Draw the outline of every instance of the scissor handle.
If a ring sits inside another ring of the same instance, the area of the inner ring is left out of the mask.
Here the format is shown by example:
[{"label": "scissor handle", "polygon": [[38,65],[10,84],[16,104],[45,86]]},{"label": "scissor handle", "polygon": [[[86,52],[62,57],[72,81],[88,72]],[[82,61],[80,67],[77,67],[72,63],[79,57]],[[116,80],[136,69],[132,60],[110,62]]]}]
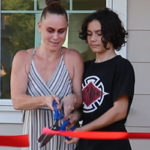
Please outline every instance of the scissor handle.
[{"label": "scissor handle", "polygon": [[52,103],[54,110],[53,116],[54,120],[61,120],[64,116],[64,114],[63,113],[58,111],[57,106],[57,105],[56,101],[53,101],[53,105]]},{"label": "scissor handle", "polygon": [[68,120],[64,120],[61,125],[60,124],[59,130],[64,131],[65,131],[67,126],[69,123],[69,118]]},{"label": "scissor handle", "polygon": [[[59,128],[60,131],[66,131],[66,128],[70,121],[68,120],[70,119],[63,121],[60,127]],[[65,135],[65,139],[70,140],[71,140],[71,138],[66,136]],[[72,131],[75,130],[75,127],[73,127],[69,129]]]},{"label": "scissor handle", "polygon": [[[56,101],[53,101],[53,105],[54,111],[53,116],[55,121],[56,120],[57,121],[62,119],[64,116],[64,114],[63,113],[58,111],[57,106],[57,105]],[[66,128],[70,121],[69,122],[69,118],[68,120],[64,120],[61,124],[59,128],[60,131],[66,131]],[[75,128],[76,127],[71,127],[73,128],[69,129],[73,131]],[[68,140],[69,140],[72,138],[66,137],[64,137]]]}]

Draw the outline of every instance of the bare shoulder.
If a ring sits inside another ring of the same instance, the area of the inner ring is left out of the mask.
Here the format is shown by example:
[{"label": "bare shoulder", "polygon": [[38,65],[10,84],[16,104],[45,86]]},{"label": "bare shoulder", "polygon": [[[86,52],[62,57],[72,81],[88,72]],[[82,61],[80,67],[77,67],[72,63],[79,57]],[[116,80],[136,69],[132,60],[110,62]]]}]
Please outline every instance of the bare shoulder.
[{"label": "bare shoulder", "polygon": [[73,49],[63,48],[63,51],[64,57],[68,60],[74,61],[72,60],[80,61],[78,60],[82,61],[82,56],[81,55],[78,51]]},{"label": "bare shoulder", "polygon": [[77,78],[80,78],[82,74],[84,66],[83,68],[83,60],[81,55],[78,51],[73,49],[63,48],[63,53],[64,59],[66,66],[68,69],[70,76],[72,80],[75,79],[75,75]]},{"label": "bare shoulder", "polygon": [[26,50],[20,50],[15,54],[14,59],[15,60],[21,61],[25,62],[26,60],[30,59],[32,55],[32,50],[34,49],[30,49]]},{"label": "bare shoulder", "polygon": [[15,55],[13,61],[17,62],[18,63],[24,63],[29,62],[30,59],[31,61],[32,54],[32,50],[34,49],[28,49],[26,50],[19,50]]},{"label": "bare shoulder", "polygon": [[30,67],[27,67],[30,65],[32,57],[32,53],[33,49],[28,49],[26,50],[19,50],[15,55],[13,59],[12,67],[15,68],[13,67],[18,68],[22,68],[24,66],[26,69]]}]

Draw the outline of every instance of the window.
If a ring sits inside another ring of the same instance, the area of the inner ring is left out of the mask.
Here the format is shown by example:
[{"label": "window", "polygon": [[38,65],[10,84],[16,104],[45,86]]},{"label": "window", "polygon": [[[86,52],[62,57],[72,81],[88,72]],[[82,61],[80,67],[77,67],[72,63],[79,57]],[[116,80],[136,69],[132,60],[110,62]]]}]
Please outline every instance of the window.
[{"label": "window", "polygon": [[[0,74],[0,99],[10,99],[10,78],[11,66],[13,57],[18,50],[25,49],[33,47],[37,47],[40,43],[40,35],[37,30],[37,26],[36,25],[40,17],[41,11],[45,6],[45,0],[1,0],[0,17],[1,21],[0,26],[0,67],[1,67]],[[96,0],[91,1],[87,0],[61,0],[61,4],[64,6],[67,11],[69,20],[69,27],[67,37],[65,42],[65,46],[78,50],[82,55],[85,60],[93,58],[93,55],[85,42],[79,39],[78,34],[80,30],[81,22],[85,16],[99,8],[103,8],[106,6],[111,8],[117,12],[122,20],[125,26],[127,24],[126,20],[127,6],[127,0],[100,0],[102,1]],[[126,58],[126,46],[120,53]]]},{"label": "window", "polygon": [[34,0],[12,0],[14,1],[10,0],[2,0],[1,4],[2,8],[0,9],[5,10],[33,10],[34,8]]},{"label": "window", "polygon": [[20,49],[26,49],[34,46],[34,15],[32,14],[12,13],[14,14],[8,13],[6,14],[2,14],[2,24],[3,26],[1,32],[1,43],[2,41],[1,50],[1,68],[3,72],[3,74],[1,77],[1,97],[4,98],[10,98],[10,90],[9,85],[10,77],[11,65],[14,54]]},{"label": "window", "polygon": [[[10,77],[12,60],[15,54],[18,50],[31,48],[40,44],[40,35],[37,30],[37,26],[36,25],[40,17],[41,11],[45,6],[45,0],[2,0],[1,3],[1,29],[1,37],[0,54],[1,60],[0,64],[1,68],[0,81],[0,99],[10,99]],[[78,34],[80,29],[81,23],[84,17],[98,8],[102,8],[106,6],[105,0],[95,0],[91,1],[87,0],[61,0],[61,4],[64,6],[67,11],[69,20],[69,25],[68,34],[64,45],[77,50],[84,56],[85,60],[93,55],[86,54],[88,50],[86,43],[79,39]]]},{"label": "window", "polygon": [[99,1],[97,0],[91,0],[93,1],[85,0],[73,0],[73,10],[95,10],[99,8],[99,9],[105,7],[106,5],[106,1],[104,0]]}]

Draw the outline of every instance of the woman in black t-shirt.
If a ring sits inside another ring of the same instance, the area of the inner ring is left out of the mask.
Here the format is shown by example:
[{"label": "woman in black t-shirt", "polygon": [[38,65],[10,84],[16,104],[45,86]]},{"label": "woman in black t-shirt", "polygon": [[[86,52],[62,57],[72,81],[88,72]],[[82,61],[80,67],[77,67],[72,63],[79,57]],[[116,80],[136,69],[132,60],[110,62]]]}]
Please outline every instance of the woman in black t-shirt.
[{"label": "woman in black t-shirt", "polygon": [[[82,30],[80,33],[80,38],[86,41],[91,49],[96,55],[96,58],[85,63],[85,69],[83,77],[82,87],[83,97],[83,113],[82,120],[83,118],[83,123],[82,127],[75,129],[78,131],[90,131],[94,130],[99,131],[126,131],[125,124],[127,117],[132,101],[134,93],[134,82],[135,84],[134,70],[130,62],[126,59],[116,54],[115,50],[118,51],[121,49],[122,45],[126,43],[126,40],[125,40],[127,33],[122,25],[121,21],[116,13],[106,7],[104,10],[99,10],[92,14],[86,18],[82,25]],[[78,142],[78,147],[77,145],[76,150],[131,150],[129,140],[88,140],[82,139],[74,138],[66,143],[70,144]]]}]

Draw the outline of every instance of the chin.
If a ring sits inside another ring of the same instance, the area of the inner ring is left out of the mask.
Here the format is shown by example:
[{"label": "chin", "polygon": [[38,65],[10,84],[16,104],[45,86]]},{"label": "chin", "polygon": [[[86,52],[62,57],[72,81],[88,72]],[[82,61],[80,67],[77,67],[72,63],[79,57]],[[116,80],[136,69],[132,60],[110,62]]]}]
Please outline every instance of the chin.
[{"label": "chin", "polygon": [[93,48],[91,49],[94,53],[98,52],[102,51],[96,48]]},{"label": "chin", "polygon": [[54,50],[60,49],[60,45],[54,44],[52,45],[49,46],[49,47]]}]

